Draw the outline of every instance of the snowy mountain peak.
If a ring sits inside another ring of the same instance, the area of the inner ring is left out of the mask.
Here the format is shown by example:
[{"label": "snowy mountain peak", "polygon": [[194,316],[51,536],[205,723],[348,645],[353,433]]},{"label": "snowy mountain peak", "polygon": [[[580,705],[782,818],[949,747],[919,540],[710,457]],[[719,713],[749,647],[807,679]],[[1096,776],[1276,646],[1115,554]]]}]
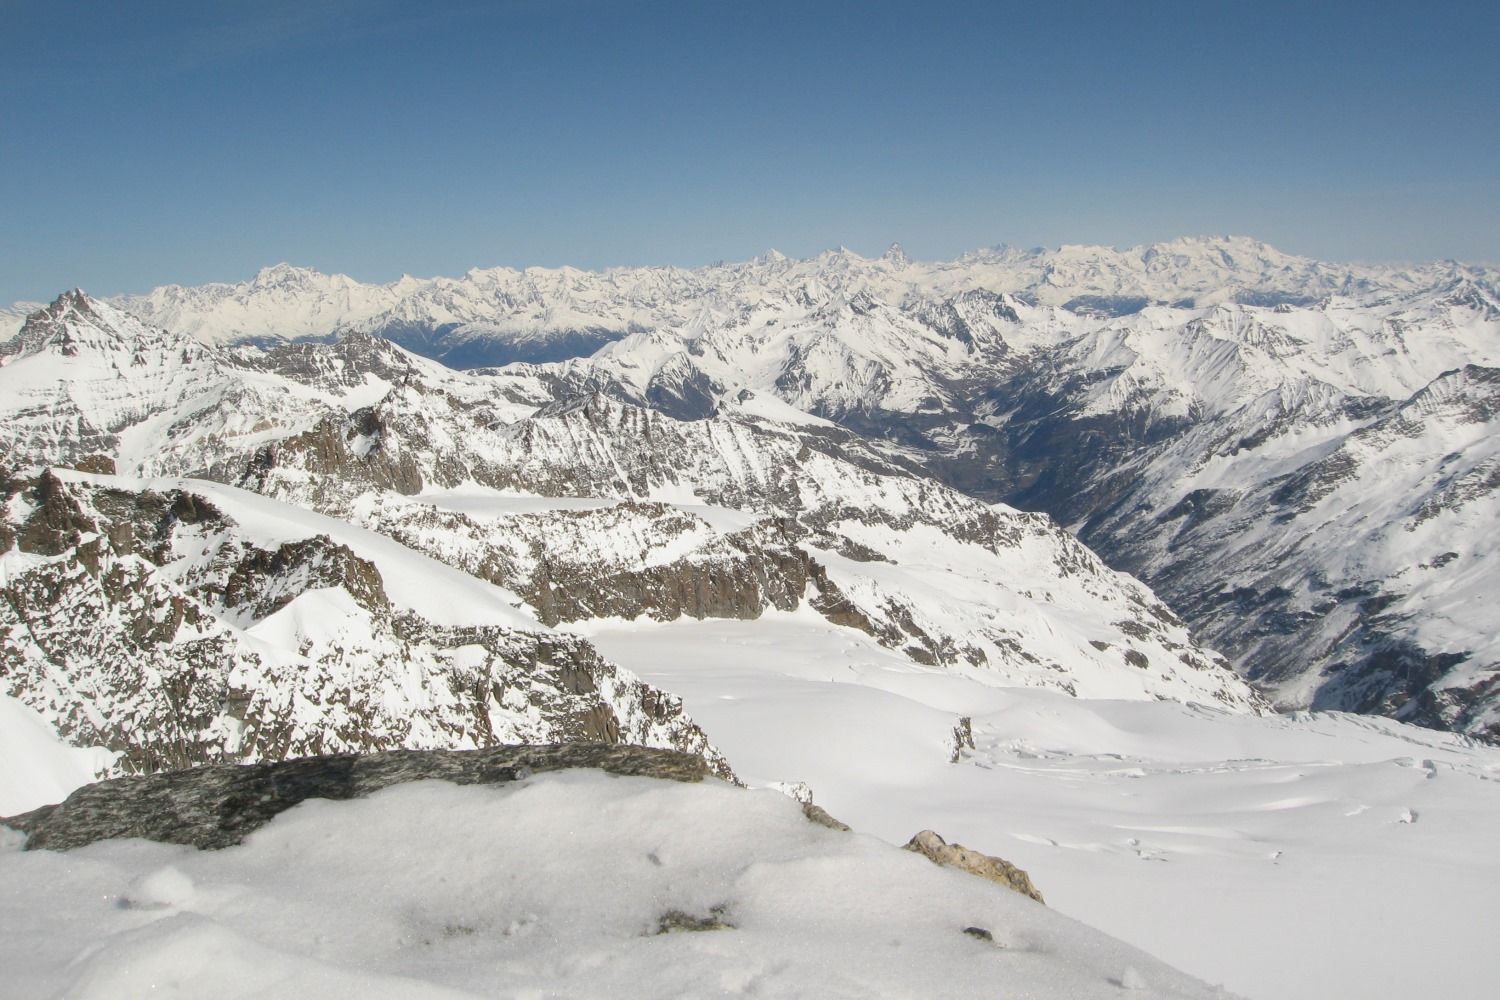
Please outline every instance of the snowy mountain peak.
[{"label": "snowy mountain peak", "polygon": [[0,344],[0,358],[27,356],[38,352],[66,336],[69,318],[93,323],[95,315],[92,300],[80,289],[73,289],[59,295],[52,303],[28,315],[16,335],[4,344]]},{"label": "snowy mountain peak", "polygon": [[811,308],[836,293],[864,288],[893,306],[920,299],[933,304],[973,288],[1103,318],[1133,313],[1152,304],[1201,309],[1222,302],[1310,307],[1341,295],[1340,307],[1367,305],[1423,292],[1442,282],[1465,277],[1494,292],[1492,272],[1449,264],[1406,267],[1334,264],[1285,253],[1246,236],[1192,237],[1129,248],[1082,245],[1020,251],[1003,245],[940,262],[913,262],[897,243],[873,260],[842,247],[797,261],[773,250],[749,261],[692,268],[660,267],[477,269],[457,277],[404,278],[387,284],[369,284],[284,263],[264,269],[247,282],[186,288],[171,286],[111,301],[148,321],[211,343],[321,338],[346,327],[379,334],[456,367],[485,367],[517,361],[543,362],[583,356],[634,332],[682,330],[709,309],[721,317],[750,315],[784,301]]},{"label": "snowy mountain peak", "polygon": [[184,361],[201,357],[205,349],[195,340],[145,325],[133,316],[90,296],[81,289],[74,289],[60,295],[48,306],[31,314],[14,337],[0,346],[0,364],[9,364],[34,355],[50,353],[66,359],[87,355],[116,358],[129,355],[129,363],[141,364],[143,350],[180,350]]},{"label": "snowy mountain peak", "polygon": [[283,262],[260,269],[251,283],[258,287],[280,287],[308,285],[329,277],[314,269],[299,266]]}]

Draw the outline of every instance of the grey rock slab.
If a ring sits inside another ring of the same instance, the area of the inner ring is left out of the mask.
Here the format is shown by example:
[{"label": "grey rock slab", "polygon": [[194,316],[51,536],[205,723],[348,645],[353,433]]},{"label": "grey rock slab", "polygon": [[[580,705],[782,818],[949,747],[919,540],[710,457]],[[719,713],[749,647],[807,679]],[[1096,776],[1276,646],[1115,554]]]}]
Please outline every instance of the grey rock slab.
[{"label": "grey rock slab", "polygon": [[362,797],[391,785],[431,778],[461,784],[504,784],[540,772],[592,767],[610,773],[698,783],[709,773],[705,760],[694,755],[670,750],[600,743],[503,746],[468,751],[400,750],[363,755],[344,754],[243,765],[221,764],[102,781],[77,789],[62,802],[0,821],[28,835],[25,849],[68,850],[111,838],[140,838],[216,850],[236,844],[280,813],[311,797],[340,800]]}]

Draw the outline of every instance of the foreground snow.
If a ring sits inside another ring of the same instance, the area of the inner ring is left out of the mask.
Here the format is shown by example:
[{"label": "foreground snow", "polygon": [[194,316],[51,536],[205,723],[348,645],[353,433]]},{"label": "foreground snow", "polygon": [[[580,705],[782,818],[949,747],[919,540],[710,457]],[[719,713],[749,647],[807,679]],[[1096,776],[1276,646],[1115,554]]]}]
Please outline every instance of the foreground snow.
[{"label": "foreground snow", "polygon": [[[860,829],[900,843],[921,825],[1027,868],[1051,905],[1197,975],[1259,1000],[1403,997],[1490,997],[1500,976],[1500,959],[1490,938],[1500,919],[1500,867],[1492,839],[1500,824],[1500,753],[1453,736],[1370,718],[1331,713],[1260,718],[1183,704],[1077,700],[1039,691],[997,689],[958,675],[919,668],[855,634],[799,614],[750,623],[603,624],[586,630],[602,653],[677,695],[750,783],[805,781],[828,811]],[[975,746],[951,764],[958,717],[971,715]]]},{"label": "foreground snow", "polygon": [[[20,852],[18,836],[0,833],[0,992],[7,996],[111,1000],[148,996],[237,998],[294,997],[431,1000],[478,996],[651,998],[738,995],[823,998],[1025,996],[1042,1000],[1139,996],[1211,998],[1225,996],[1122,944],[1012,892],[863,836],[811,825],[789,798],[770,792],[746,792],[718,782],[690,785],[575,771],[533,777],[515,786],[457,787],[436,781],[404,785],[356,802],[309,801],[282,816],[238,847],[214,853],[137,841],[109,842],[71,853]],[[732,925],[715,930],[659,932],[664,916],[674,914]],[[982,927],[994,940],[964,933]]]},{"label": "foreground snow", "polygon": [[51,724],[19,700],[0,693],[0,816],[14,815],[45,804],[59,802],[74,789],[90,782],[111,763],[114,755],[102,748],[83,749],[70,746],[59,739]]}]

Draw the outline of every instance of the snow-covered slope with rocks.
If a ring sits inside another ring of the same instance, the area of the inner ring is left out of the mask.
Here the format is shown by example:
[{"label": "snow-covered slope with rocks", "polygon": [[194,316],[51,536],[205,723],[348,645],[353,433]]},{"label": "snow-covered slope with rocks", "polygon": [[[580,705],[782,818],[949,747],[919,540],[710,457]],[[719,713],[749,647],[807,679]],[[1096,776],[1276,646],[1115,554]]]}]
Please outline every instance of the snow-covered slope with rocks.
[{"label": "snow-covered slope with rocks", "polygon": [[1500,914],[1500,861],[1492,834],[1500,823],[1500,750],[1459,736],[1382,719],[1328,712],[1251,715],[1177,703],[1066,698],[1054,692],[988,686],[968,672],[923,670],[869,641],[799,611],[765,622],[606,622],[575,626],[604,652],[659,686],[678,692],[750,785],[801,785],[834,816],[899,844],[920,825],[1026,868],[1052,906],[1251,1000],[1405,1000],[1420,996],[1488,1000],[1500,975],[1500,954],[1489,943]]},{"label": "snow-covered slope with rocks", "polygon": [[112,750],[114,771],[140,772],[212,761],[243,761],[351,750],[469,747],[585,738],[683,748],[724,766],[712,746],[674,700],[600,658],[586,642],[554,633],[522,610],[510,593],[351,525],[203,480],[149,480],[38,469],[7,474],[0,484],[0,683],[74,745]]},{"label": "snow-covered slope with rocks", "polygon": [[[460,364],[516,358],[511,345],[557,337],[558,353],[580,353],[591,344],[567,340],[585,330],[604,344],[589,357],[507,369],[504,378],[576,393],[593,390],[681,418],[781,412],[809,429],[828,419],[867,438],[888,460],[921,470],[973,495],[1052,514],[1118,568],[1140,575],[1280,704],[1371,711],[1494,738],[1500,735],[1500,660],[1489,642],[1495,586],[1481,527],[1491,522],[1486,403],[1476,397],[1441,406],[1454,393],[1483,396],[1484,371],[1500,368],[1500,294],[1494,269],[1443,262],[1413,266],[1339,265],[1294,256],[1245,238],[1206,238],[1129,248],[987,249],[947,262],[914,262],[897,248],[874,260],[840,249],[801,262],[773,253],[751,261],[695,269],[497,270],[382,287],[401,300],[397,320],[350,308],[346,326],[390,334]],[[131,304],[211,341],[277,334],[279,309],[266,308],[263,329],[234,328],[164,289],[158,305]],[[224,293],[237,302],[257,302],[259,280]],[[295,300],[326,312],[333,292]],[[304,335],[318,324],[285,324],[285,336]]]},{"label": "snow-covered slope with rocks", "polygon": [[[174,338],[74,293],[29,323],[0,373],[15,415],[0,434],[15,463],[77,465],[135,476],[193,476],[227,483],[360,524],[516,593],[547,623],[602,617],[755,617],[768,609],[809,605],[834,623],[864,631],[920,663],[983,665],[996,681],[1098,696],[1198,700],[1256,711],[1260,702],[1218,656],[1195,645],[1181,622],[1140,584],[1111,570],[1046,517],[985,504],[886,462],[845,431],[742,414],[689,422],[593,393],[536,406],[556,387],[524,371],[496,376],[455,373],[364,334],[252,354],[225,352],[182,337],[181,351],[166,350],[144,380],[152,391],[131,397],[129,369],[147,344]],[[87,423],[87,399],[121,397],[108,419]],[[527,509],[506,508],[515,495],[536,498]]]},{"label": "snow-covered slope with rocks", "polygon": [[1025,996],[1041,1000],[1107,1000],[1120,996],[1184,1000],[1226,1000],[1229,995],[1019,894],[869,837],[808,823],[797,803],[773,792],[572,770],[532,776],[506,785],[461,787],[438,781],[410,782],[352,802],[309,801],[279,816],[240,845],[213,852],[143,841],[110,841],[66,854],[19,850],[20,835],[0,827],[0,990],[10,996],[126,1000],[162,995],[246,1000],[268,997],[359,997],[365,1000],[476,1000],[481,997],[611,997],[625,1000],[738,995],[824,998]]}]

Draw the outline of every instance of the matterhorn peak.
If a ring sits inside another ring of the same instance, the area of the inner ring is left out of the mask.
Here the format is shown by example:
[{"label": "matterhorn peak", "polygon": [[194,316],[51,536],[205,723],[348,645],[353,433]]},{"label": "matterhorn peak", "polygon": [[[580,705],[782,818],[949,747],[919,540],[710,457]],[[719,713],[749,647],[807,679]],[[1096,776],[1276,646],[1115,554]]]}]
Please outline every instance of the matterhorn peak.
[{"label": "matterhorn peak", "polygon": [[892,242],[882,256],[882,260],[898,268],[906,266],[911,262],[900,242]]}]

